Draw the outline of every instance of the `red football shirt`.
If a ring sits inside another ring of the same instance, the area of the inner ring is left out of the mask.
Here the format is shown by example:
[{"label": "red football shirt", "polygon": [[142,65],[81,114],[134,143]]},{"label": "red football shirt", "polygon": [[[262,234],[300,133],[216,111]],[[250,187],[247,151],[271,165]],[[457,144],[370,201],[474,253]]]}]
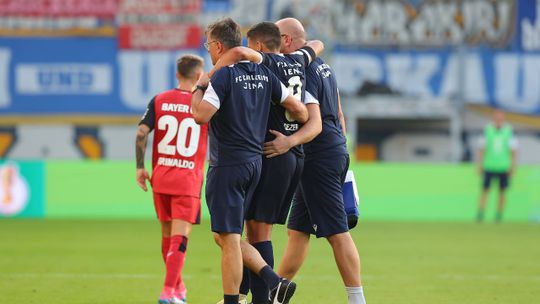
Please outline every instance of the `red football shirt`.
[{"label": "red football shirt", "polygon": [[199,198],[203,181],[204,169],[204,164],[207,148],[208,124],[199,125],[195,122],[191,113],[191,92],[174,89],[158,94],[150,103],[146,113],[141,122],[146,124],[150,123],[149,127],[154,129],[152,165],[153,169],[151,180],[152,187],[154,192],[164,194],[190,196]]}]

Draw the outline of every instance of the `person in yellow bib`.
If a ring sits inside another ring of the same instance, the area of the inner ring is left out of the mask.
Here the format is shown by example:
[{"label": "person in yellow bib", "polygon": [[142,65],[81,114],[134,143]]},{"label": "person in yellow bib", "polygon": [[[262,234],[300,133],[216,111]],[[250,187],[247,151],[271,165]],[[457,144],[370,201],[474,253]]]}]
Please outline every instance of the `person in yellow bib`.
[{"label": "person in yellow bib", "polygon": [[497,108],[493,113],[493,121],[485,126],[483,138],[480,141],[480,147],[478,155],[478,168],[480,173],[483,177],[482,192],[480,197],[479,206],[477,217],[478,222],[483,221],[485,208],[491,181],[497,178],[499,185],[499,193],[496,220],[499,223],[502,219],[505,202],[505,192],[509,185],[509,180],[514,171],[516,162],[516,153],[518,146],[517,139],[514,137],[511,125],[505,122],[505,113]]}]

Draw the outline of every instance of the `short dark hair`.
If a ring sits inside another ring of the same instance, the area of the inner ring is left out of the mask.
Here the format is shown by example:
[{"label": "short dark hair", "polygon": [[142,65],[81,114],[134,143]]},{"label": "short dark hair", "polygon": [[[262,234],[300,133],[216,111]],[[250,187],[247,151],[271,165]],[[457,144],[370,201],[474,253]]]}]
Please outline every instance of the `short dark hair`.
[{"label": "short dark hair", "polygon": [[180,57],[176,60],[177,71],[182,77],[190,79],[196,77],[197,69],[204,69],[204,62],[202,57],[195,55],[191,54],[187,54]]},{"label": "short dark hair", "polygon": [[247,33],[248,38],[257,40],[264,44],[269,50],[274,51],[281,49],[281,36],[279,28],[274,23],[265,21],[266,22],[261,22],[251,27]]},{"label": "short dark hair", "polygon": [[214,38],[218,41],[222,43],[224,47],[228,49],[236,47],[241,45],[242,40],[242,36],[241,32],[240,27],[237,23],[230,18],[225,18],[208,25],[206,32],[206,34],[210,34],[210,36]]}]

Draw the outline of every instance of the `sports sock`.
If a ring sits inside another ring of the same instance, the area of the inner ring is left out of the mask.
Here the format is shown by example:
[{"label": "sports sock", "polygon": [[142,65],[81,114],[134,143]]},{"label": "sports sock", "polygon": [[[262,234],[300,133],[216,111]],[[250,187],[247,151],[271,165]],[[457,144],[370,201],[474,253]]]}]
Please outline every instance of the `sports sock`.
[{"label": "sports sock", "polygon": [[249,293],[250,285],[251,278],[249,269],[248,268],[244,266],[243,269],[243,273],[242,280],[239,291],[240,291],[240,294],[246,295]]},{"label": "sports sock", "polygon": [[484,217],[484,212],[483,210],[479,210],[477,214],[477,222],[482,222]]},{"label": "sports sock", "polygon": [[178,280],[181,280],[181,272],[183,267],[185,254],[187,247],[188,238],[182,235],[173,235],[171,239],[169,250],[167,254],[166,268],[166,272],[163,293],[167,295],[171,292],[171,298],[173,294],[177,284]]},{"label": "sports sock", "polygon": [[166,263],[167,256],[167,252],[168,252],[170,246],[170,242],[171,238],[169,237],[162,237],[162,239],[161,246],[162,246],[161,250],[164,263]]},{"label": "sports sock", "polygon": [[348,304],[365,304],[366,302],[364,297],[363,290],[362,286],[358,287],[345,287],[348,297]]},{"label": "sports sock", "polygon": [[498,222],[498,223],[502,221],[502,212],[497,212],[496,217],[496,222]]},{"label": "sports sock", "polygon": [[270,266],[266,265],[259,272],[259,277],[262,278],[270,290],[271,290],[277,287],[280,281],[279,277],[273,270]]},{"label": "sports sock", "polygon": [[180,276],[177,282],[175,290],[175,296],[180,299],[185,299],[187,295],[187,290],[184,284],[184,282],[181,278],[181,276]]},{"label": "sports sock", "polygon": [[224,295],[224,304],[238,304],[239,300],[239,295],[237,294],[235,295]]},{"label": "sports sock", "polygon": [[[252,299],[253,303],[265,303],[268,301],[270,289],[262,278],[251,272],[251,280],[250,287],[252,294]],[[273,268],[274,262],[273,250],[271,241],[265,241],[252,244],[252,245],[261,255],[270,268]]]}]

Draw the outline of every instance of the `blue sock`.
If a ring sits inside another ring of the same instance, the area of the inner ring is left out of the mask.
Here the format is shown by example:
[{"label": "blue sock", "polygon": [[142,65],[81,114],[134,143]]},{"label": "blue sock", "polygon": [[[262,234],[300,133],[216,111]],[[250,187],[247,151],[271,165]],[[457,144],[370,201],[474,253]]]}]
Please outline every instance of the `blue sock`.
[{"label": "blue sock", "polygon": [[236,295],[224,295],[224,304],[238,304],[239,300],[239,296],[238,294]]},{"label": "blue sock", "polygon": [[240,291],[240,295],[241,294],[247,295],[249,293],[250,285],[250,272],[248,268],[244,266],[243,269],[243,275],[242,280],[239,291]]},{"label": "blue sock", "polygon": [[[252,294],[252,300],[254,304],[261,303],[267,303],[268,301],[270,289],[266,281],[261,274],[258,275],[252,272],[250,277],[251,281],[250,287]],[[274,263],[273,249],[271,241],[264,241],[262,242],[255,243],[251,245],[260,253],[262,257],[268,265],[271,272],[271,274],[264,274],[271,280],[272,284],[271,286],[276,286],[279,282],[279,277],[272,270]]]}]

